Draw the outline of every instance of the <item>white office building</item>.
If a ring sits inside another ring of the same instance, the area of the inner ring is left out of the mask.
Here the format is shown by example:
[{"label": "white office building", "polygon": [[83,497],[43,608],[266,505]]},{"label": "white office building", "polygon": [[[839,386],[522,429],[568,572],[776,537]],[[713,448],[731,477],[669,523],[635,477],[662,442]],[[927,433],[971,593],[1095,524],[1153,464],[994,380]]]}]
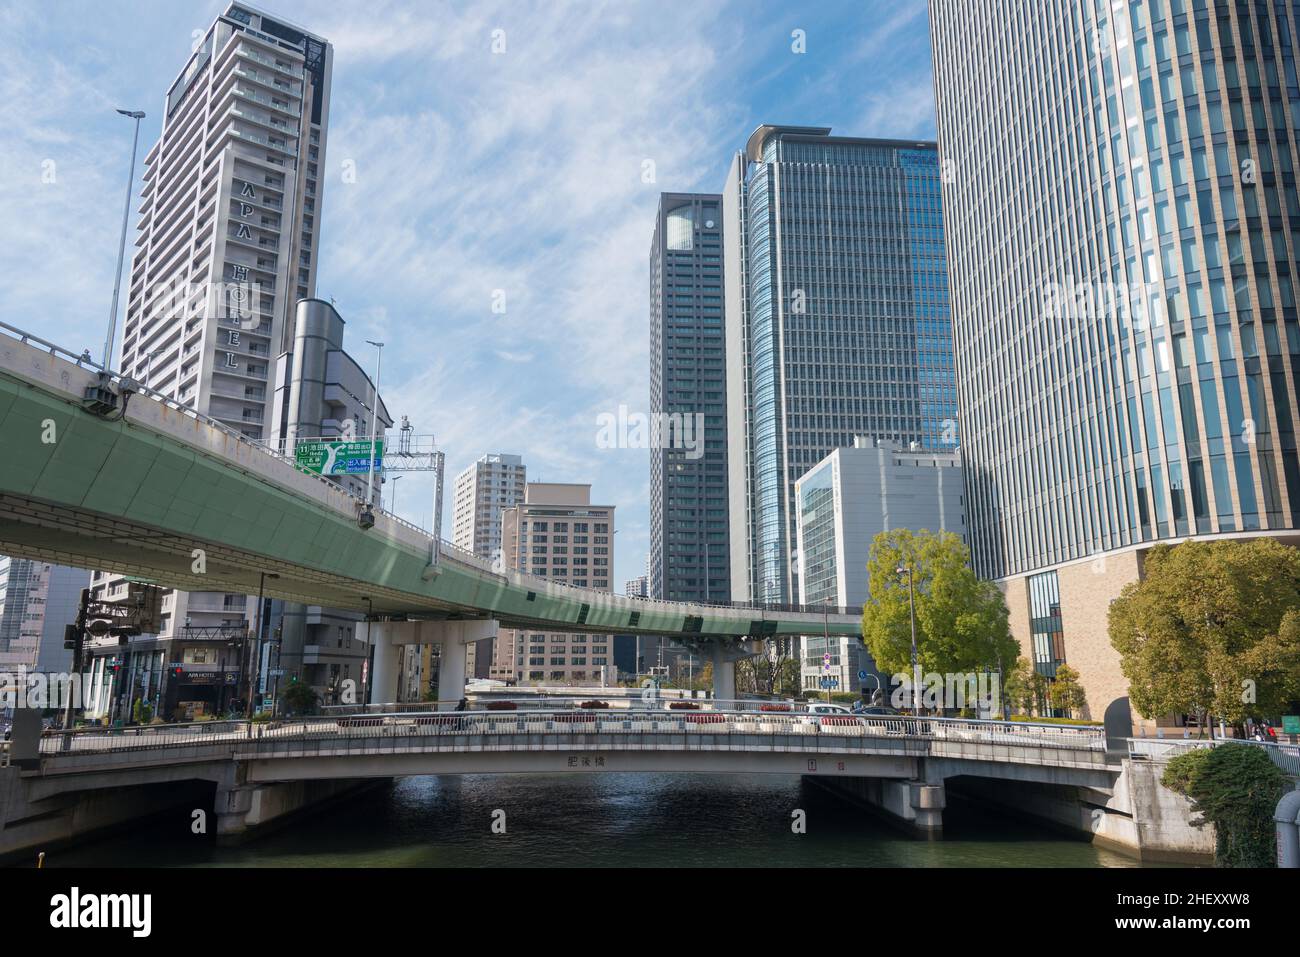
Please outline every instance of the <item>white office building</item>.
[{"label": "white office building", "polygon": [[[960,453],[900,449],[895,442],[855,438],[853,447],[835,449],[796,481],[798,569],[800,592],[806,604],[859,608],[869,599],[868,562],[872,543],[878,533],[898,529],[946,531],[965,537],[963,478]],[[856,691],[864,686],[859,672],[876,673],[874,664],[859,639],[810,637],[803,640],[801,679],[804,690]],[[866,679],[866,691],[875,690],[874,680]]]}]

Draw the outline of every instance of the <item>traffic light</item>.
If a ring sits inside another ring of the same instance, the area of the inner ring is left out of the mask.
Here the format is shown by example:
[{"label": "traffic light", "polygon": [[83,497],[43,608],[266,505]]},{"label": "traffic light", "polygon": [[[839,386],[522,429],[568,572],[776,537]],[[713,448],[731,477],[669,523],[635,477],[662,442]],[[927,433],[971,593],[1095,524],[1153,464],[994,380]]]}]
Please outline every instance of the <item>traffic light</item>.
[{"label": "traffic light", "polygon": [[112,659],[109,665],[109,671],[115,675],[120,672],[122,665],[120,659]]},{"label": "traffic light", "polygon": [[171,669],[172,675],[175,678],[181,678],[184,674],[184,668],[180,666],[176,666]]}]

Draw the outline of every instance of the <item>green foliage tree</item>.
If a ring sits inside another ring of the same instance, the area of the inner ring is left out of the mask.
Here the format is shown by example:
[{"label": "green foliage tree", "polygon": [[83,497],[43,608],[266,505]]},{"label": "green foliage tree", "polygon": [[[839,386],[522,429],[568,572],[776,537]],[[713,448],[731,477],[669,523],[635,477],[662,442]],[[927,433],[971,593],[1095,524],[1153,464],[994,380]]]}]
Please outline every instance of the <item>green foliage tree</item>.
[{"label": "green foliage tree", "polygon": [[1136,711],[1148,718],[1171,713],[1216,716],[1237,725],[1247,718],[1279,713],[1300,691],[1300,551],[1269,538],[1246,541],[1192,541],[1173,546],[1157,545],[1146,556],[1143,580],[1128,584],[1110,607],[1108,627],[1111,643],[1121,655],[1121,667],[1130,684],[1130,699]]},{"label": "green foliage tree", "polygon": [[913,569],[918,652],[922,673],[959,673],[1011,667],[1020,649],[1009,633],[1007,608],[999,589],[991,582],[978,578],[969,565],[969,550],[954,533],[899,529],[878,534],[873,542],[867,568],[869,579],[869,599],[863,610],[862,637],[878,668],[885,673],[910,673],[911,633],[907,574],[899,575],[896,568],[909,567]]},{"label": "green foliage tree", "polygon": [[297,714],[309,714],[315,710],[318,700],[318,694],[312,687],[300,681],[294,681],[287,686],[282,694],[284,702],[291,712]]},{"label": "green foliage tree", "polygon": [[1082,713],[1086,705],[1086,695],[1079,681],[1079,672],[1067,665],[1063,664],[1057,668],[1055,679],[1048,688],[1048,698],[1053,708],[1065,711],[1068,717],[1073,717]]},{"label": "green foliage tree", "polygon": [[1016,660],[1015,664],[1006,671],[1002,689],[1002,693],[1013,712],[1027,715],[1032,713],[1033,703],[1033,692],[1032,688],[1034,673],[1032,667],[1026,658],[1021,657]]},{"label": "green foliage tree", "polygon": [[1169,762],[1162,777],[1163,786],[1189,798],[1200,818],[1191,821],[1197,828],[1211,823],[1215,828],[1215,862],[1217,867],[1267,868],[1276,866],[1273,814],[1281,797],[1291,786],[1289,779],[1272,761],[1263,748],[1244,744],[1224,744],[1211,749],[1199,749],[1177,756]]}]

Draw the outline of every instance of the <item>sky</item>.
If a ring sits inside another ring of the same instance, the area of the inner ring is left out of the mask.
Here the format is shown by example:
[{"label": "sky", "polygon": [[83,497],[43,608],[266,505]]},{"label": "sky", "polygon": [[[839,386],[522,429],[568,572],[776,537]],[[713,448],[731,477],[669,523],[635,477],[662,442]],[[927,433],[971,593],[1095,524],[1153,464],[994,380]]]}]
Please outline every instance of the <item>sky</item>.
[{"label": "sky", "polygon": [[[643,573],[649,541],[649,452],[599,447],[601,414],[649,411],[649,250],[660,191],[720,192],[731,157],[760,123],[825,126],[842,135],[933,139],[935,121],[925,0],[787,3],[744,0],[430,2],[275,0],[254,5],[328,39],[335,53],[322,194],[317,296],[333,300],[346,323],[345,347],[372,369],[371,339],[385,342],[380,388],[391,413],[409,416],[417,435],[433,435],[448,460],[442,533],[449,539],[453,476],[486,452],[520,453],[531,481],[591,483],[594,502],[617,506],[613,586]],[[188,57],[191,44],[226,6],[225,0],[7,0],[0,8],[0,304],[3,320],[68,348],[100,355],[106,330],[131,150],[131,122],[113,109],[142,109],[140,158],[160,134],[163,97]],[[408,474],[397,485],[396,512],[427,529],[432,523],[433,482],[428,475]],[[134,221],[141,178],[137,165],[131,210]]]}]

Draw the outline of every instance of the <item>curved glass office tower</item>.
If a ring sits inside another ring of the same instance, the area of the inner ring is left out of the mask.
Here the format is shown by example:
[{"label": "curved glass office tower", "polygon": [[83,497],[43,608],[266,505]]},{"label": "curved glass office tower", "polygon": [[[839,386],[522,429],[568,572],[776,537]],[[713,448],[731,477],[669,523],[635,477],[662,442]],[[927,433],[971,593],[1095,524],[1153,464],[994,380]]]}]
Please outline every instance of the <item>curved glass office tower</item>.
[{"label": "curved glass office tower", "polygon": [[734,599],[781,603],[796,599],[794,481],[836,448],[852,446],[856,437],[869,436],[932,449],[956,445],[956,401],[937,155],[933,143],[831,136],[828,128],[761,125],[733,161],[723,194],[732,594]]},{"label": "curved glass office tower", "polygon": [[1295,297],[1300,218],[1296,176],[1300,99],[1295,60],[1300,3],[1196,0],[930,0],[934,68],[971,544],[980,573],[1005,581],[1013,626],[1045,675],[1067,657],[1081,671],[1094,715],[1127,688],[1105,635],[1107,602],[1139,574],[1144,546],[1191,536],[1275,535],[1292,541],[1300,516],[1300,478],[1295,437],[1300,340]]}]

